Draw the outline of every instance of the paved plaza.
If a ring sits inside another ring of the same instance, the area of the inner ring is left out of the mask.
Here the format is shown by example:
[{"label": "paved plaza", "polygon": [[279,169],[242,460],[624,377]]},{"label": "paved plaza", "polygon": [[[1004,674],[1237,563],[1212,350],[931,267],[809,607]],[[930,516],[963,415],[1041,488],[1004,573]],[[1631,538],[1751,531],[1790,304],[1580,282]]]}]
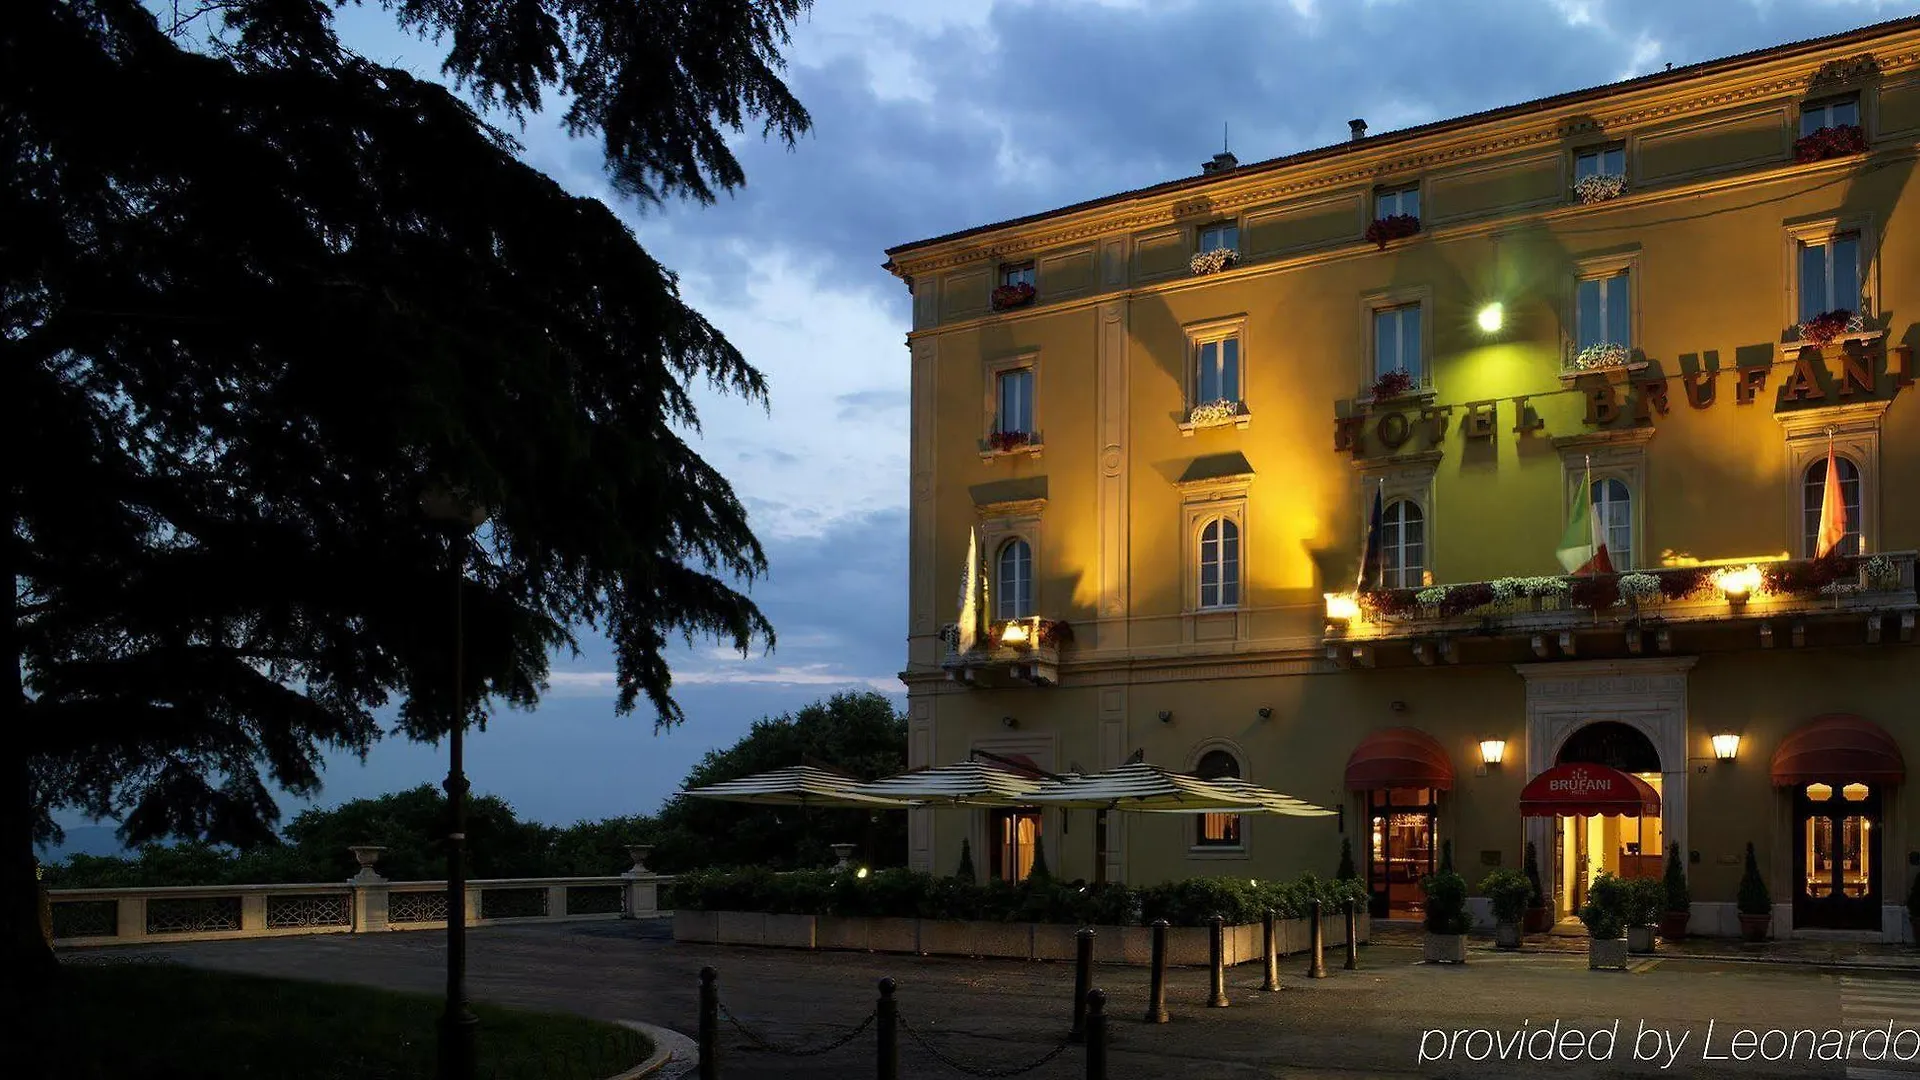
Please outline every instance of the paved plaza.
[{"label": "paved plaza", "polygon": [[[1860,1061],[1878,1042],[1856,1043],[1853,1064],[1812,1060],[1818,1036],[1802,1036],[1797,1059],[1764,1062],[1790,1035],[1756,1046],[1751,1060],[1736,1060],[1735,1033],[1837,1029],[1920,1029],[1920,981],[1915,972],[1680,957],[1640,960],[1631,972],[1593,973],[1576,953],[1501,954],[1478,950],[1465,968],[1420,965],[1417,948],[1392,942],[1363,949],[1361,971],[1344,971],[1335,952],[1326,980],[1305,980],[1303,957],[1285,958],[1281,993],[1260,993],[1258,964],[1229,971],[1230,1007],[1206,1009],[1204,970],[1175,970],[1168,983],[1169,1025],[1145,1025],[1146,970],[1101,966],[1094,977],[1113,1005],[1111,1077],[1579,1077],[1704,1075],[1827,1076],[1873,1080],[1920,1075],[1920,1061]],[[665,921],[480,928],[470,934],[473,996],[499,1004],[653,1023],[691,1034],[696,1028],[697,972],[708,964],[719,970],[722,1003],[753,1036],[723,1023],[722,1078],[853,1078],[873,1074],[872,1028],[832,1052],[796,1058],[754,1046],[752,1038],[803,1049],[827,1043],[871,1014],[880,977],[896,979],[902,1022],[913,1034],[901,1038],[903,1077],[962,1077],[934,1054],[989,1070],[1034,1061],[1058,1045],[1070,1022],[1071,964],[676,945]],[[319,936],[93,950],[87,959],[159,953],[179,962],[230,971],[348,982],[433,993],[443,989],[444,940],[436,933]],[[1549,1044],[1534,1033],[1557,1022],[1563,1051],[1618,1021],[1617,1035],[1572,1062],[1488,1059],[1498,1039],[1517,1053]],[[1025,1076],[1060,1079],[1084,1075],[1083,1051],[1073,1046]],[[1421,1045],[1443,1060],[1420,1061]],[[1920,1048],[1916,1033],[1901,1052]]]}]

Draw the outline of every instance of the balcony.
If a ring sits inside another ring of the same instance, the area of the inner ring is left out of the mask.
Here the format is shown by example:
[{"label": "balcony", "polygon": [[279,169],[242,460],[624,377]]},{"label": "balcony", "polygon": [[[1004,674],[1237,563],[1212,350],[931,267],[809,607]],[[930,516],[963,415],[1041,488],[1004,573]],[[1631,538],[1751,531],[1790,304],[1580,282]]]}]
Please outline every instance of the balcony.
[{"label": "balcony", "polygon": [[1034,617],[989,622],[985,635],[964,652],[960,648],[958,624],[947,624],[939,633],[946,646],[942,666],[950,681],[979,686],[1005,686],[1016,685],[1049,686],[1057,684],[1061,646],[1072,639],[1069,623]]},{"label": "balcony", "polygon": [[1731,649],[1881,644],[1882,640],[1911,642],[1919,606],[1915,592],[1915,552],[1906,551],[1859,558],[1738,562],[1585,577],[1512,578],[1423,589],[1380,590],[1327,596],[1326,656],[1337,664],[1369,667],[1403,660],[1420,663],[1513,662],[1559,658],[1612,658]]}]

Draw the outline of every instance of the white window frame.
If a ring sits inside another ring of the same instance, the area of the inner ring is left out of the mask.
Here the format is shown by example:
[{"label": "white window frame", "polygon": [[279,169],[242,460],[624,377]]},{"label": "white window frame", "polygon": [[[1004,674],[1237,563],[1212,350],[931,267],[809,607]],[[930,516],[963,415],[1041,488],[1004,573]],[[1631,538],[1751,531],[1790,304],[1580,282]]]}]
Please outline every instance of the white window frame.
[{"label": "white window frame", "polygon": [[[1230,815],[1238,818],[1238,843],[1201,843],[1200,834],[1206,814],[1195,814],[1188,827],[1188,854],[1190,858],[1242,860],[1248,858],[1249,825],[1253,815],[1240,814]],[[1185,772],[1195,775],[1202,759],[1215,752],[1225,753],[1235,762],[1237,778],[1251,782],[1248,755],[1240,745],[1225,738],[1210,738],[1190,749]]]},{"label": "white window frame", "polygon": [[[1627,146],[1624,140],[1580,147],[1574,151],[1572,167],[1572,181],[1576,184],[1583,178],[1580,169],[1583,160],[1591,159],[1596,162],[1596,172],[1588,175],[1616,175],[1625,177],[1627,173]],[[1604,171],[1605,156],[1616,152],[1620,155],[1620,171],[1616,173]]]},{"label": "white window frame", "polygon": [[1641,265],[1639,249],[1576,259],[1574,265],[1574,273],[1566,295],[1566,316],[1563,326],[1563,349],[1566,359],[1562,374],[1572,372],[1572,362],[1580,350],[1579,317],[1579,291],[1582,283],[1592,280],[1606,280],[1611,291],[1611,280],[1624,273],[1628,298],[1627,341],[1618,343],[1626,347],[1630,356],[1629,369],[1637,370],[1646,366],[1638,351],[1641,346]]},{"label": "white window frame", "polygon": [[[1807,100],[1799,108],[1799,137],[1804,137],[1822,128],[1836,126],[1832,123],[1834,107],[1843,104],[1852,104],[1854,108],[1854,125],[1865,128],[1865,107],[1863,97],[1857,90]],[[1808,118],[1818,113],[1821,120],[1810,129],[1807,125]]]},{"label": "white window frame", "polygon": [[[1612,479],[1621,482],[1627,490],[1629,513],[1629,550],[1634,562],[1641,566],[1651,565],[1646,555],[1649,551],[1645,520],[1647,493],[1646,447],[1656,432],[1652,425],[1605,430],[1553,439],[1553,444],[1561,455],[1562,531],[1572,519],[1581,486],[1588,474],[1590,462],[1593,486]],[[1583,495],[1588,501],[1589,511],[1593,512],[1593,487],[1587,487]],[[1633,569],[1615,560],[1615,570]]]},{"label": "white window frame", "polygon": [[1200,399],[1200,357],[1203,345],[1216,345],[1229,339],[1236,339],[1238,356],[1236,377],[1238,401],[1244,405],[1246,399],[1250,349],[1248,334],[1248,318],[1244,313],[1230,317],[1185,325],[1183,329],[1186,342],[1185,385],[1186,410],[1189,414],[1195,405],[1207,403]]},{"label": "white window frame", "polygon": [[[1216,248],[1224,247],[1239,253],[1240,225],[1238,219],[1225,219],[1204,224],[1196,227],[1195,240],[1195,251],[1200,254]],[[1216,243],[1210,246],[1208,242],[1210,233],[1216,237],[1230,231],[1232,235],[1232,243]]]},{"label": "white window frame", "polygon": [[[986,362],[984,370],[980,439],[981,456],[989,461],[996,456],[1024,453],[1037,457],[1043,447],[1040,402],[1042,398],[1042,376],[1038,350],[1019,353],[995,358]],[[1030,388],[1032,399],[1029,403],[1030,425],[1028,433],[1032,437],[1026,445],[1004,451],[994,451],[989,448],[989,439],[998,430],[1000,375],[1023,369],[1031,372]]]},{"label": "white window frame", "polygon": [[[1816,486],[1810,480],[1814,468],[1824,468],[1828,458],[1821,454],[1801,468],[1800,499],[1801,516],[1798,543],[1804,557],[1813,557],[1817,549],[1818,518],[1824,503],[1825,478]],[[1855,500],[1850,509],[1849,527],[1844,537],[1856,538],[1856,550],[1850,551],[1841,548],[1839,554],[1852,556],[1864,554],[1863,514],[1865,490],[1864,471],[1851,455],[1836,448],[1834,454],[1837,471],[1843,472],[1842,497],[1845,505],[1845,466],[1852,466],[1855,471]]]},{"label": "white window frame", "polygon": [[1420,220],[1423,201],[1420,184],[1414,183],[1376,189],[1373,196],[1374,221],[1393,215],[1407,213],[1405,204],[1410,198],[1413,205],[1411,215]]},{"label": "white window frame", "polygon": [[[992,421],[993,430],[997,432],[1018,432],[1031,433],[1035,430],[1033,393],[1034,371],[1030,365],[1002,368],[994,373],[995,397],[994,417]],[[1010,385],[1021,385],[1016,380],[1024,380],[1023,394],[1015,395],[1019,424],[1009,427],[1007,390]]]},{"label": "white window frame", "polygon": [[1808,468],[1827,454],[1830,427],[1834,452],[1852,460],[1860,472],[1860,519],[1853,531],[1859,532],[1861,554],[1871,554],[1883,551],[1880,541],[1880,449],[1882,420],[1891,402],[1886,399],[1799,409],[1774,414],[1785,434],[1785,497],[1787,548],[1799,558],[1812,558],[1812,552],[1807,549],[1804,524],[1803,485]]},{"label": "white window frame", "polygon": [[[1354,464],[1358,486],[1358,500],[1360,533],[1356,553],[1364,549],[1365,531],[1370,525],[1372,507],[1377,493],[1381,500],[1383,510],[1397,502],[1411,502],[1421,510],[1423,519],[1423,574],[1432,574],[1435,582],[1443,581],[1436,569],[1436,522],[1435,477],[1443,453],[1436,449],[1404,455],[1389,459],[1356,459]],[[1374,583],[1368,582],[1365,587],[1374,588]]]},{"label": "white window frame", "polygon": [[[1626,478],[1611,474],[1595,474],[1588,491],[1589,512],[1601,518],[1606,536],[1609,560],[1614,569],[1621,572],[1636,569],[1636,557],[1641,554],[1636,543],[1634,516],[1638,510],[1638,500],[1635,496],[1631,484]],[[1618,503],[1624,505],[1625,521],[1618,524],[1614,522],[1616,501],[1614,494],[1616,487],[1619,493]],[[1616,543],[1616,532],[1624,532],[1624,546]]]},{"label": "white window frame", "polygon": [[[1857,234],[1859,249],[1859,283],[1861,295],[1857,300],[1862,314],[1873,316],[1879,313],[1879,291],[1877,285],[1879,261],[1875,218],[1861,213],[1844,217],[1832,216],[1789,223],[1784,228],[1784,326],[1793,327],[1801,322],[1800,256],[1802,247],[1809,243],[1828,244],[1834,239],[1849,233]],[[1831,256],[1827,260],[1829,279],[1831,275]]]},{"label": "white window frame", "polygon": [[1001,264],[998,269],[998,285],[1003,286],[1019,284],[1026,284],[1037,288],[1037,262],[1033,260]]},{"label": "white window frame", "polygon": [[1029,572],[1031,584],[1030,596],[1034,612],[1045,612],[1045,582],[1044,577],[1046,552],[1042,519],[1045,500],[1023,500],[976,507],[981,546],[984,551],[991,585],[989,598],[991,618],[999,618],[999,555],[1009,541],[1018,539],[1027,543],[1030,554]]},{"label": "white window frame", "polygon": [[[992,555],[992,590],[993,610],[992,617],[995,621],[1028,618],[1037,612],[1034,576],[1035,559],[1032,544],[1024,536],[1013,534],[999,541]],[[1015,583],[1025,585],[1026,599],[1025,610],[1017,603],[1009,605],[1007,598],[1006,556],[1018,548],[1025,548],[1024,581]]]},{"label": "white window frame", "polygon": [[[1252,476],[1247,474],[1178,483],[1182,500],[1181,589],[1184,644],[1191,645],[1217,643],[1226,647],[1249,636],[1254,564],[1249,542],[1248,505]],[[1230,519],[1238,529],[1238,601],[1235,606],[1201,609],[1198,604],[1200,593],[1200,536],[1207,522],[1216,519]]]},{"label": "white window frame", "polygon": [[[1413,495],[1383,499],[1381,550],[1382,573],[1379,582],[1381,587],[1387,589],[1422,588],[1432,570],[1430,555],[1431,549],[1427,527],[1428,517],[1427,508]],[[1406,515],[1409,509],[1418,513],[1421,530],[1421,559],[1412,580],[1408,580],[1405,556],[1408,546],[1406,538]],[[1401,566],[1388,570],[1388,552],[1396,553]]]},{"label": "white window frame", "polygon": [[[1205,612],[1235,611],[1242,605],[1244,598],[1243,590],[1242,555],[1245,545],[1240,523],[1233,516],[1224,514],[1207,518],[1201,522],[1200,533],[1195,539],[1196,563],[1195,569],[1196,591],[1193,600],[1194,610]],[[1213,602],[1207,600],[1207,578],[1209,544],[1213,544],[1213,557],[1216,564],[1215,595]],[[1232,546],[1231,581],[1227,574],[1228,562],[1225,549],[1230,541]],[[1233,596],[1231,602],[1224,599],[1230,583]],[[1209,530],[1218,530],[1211,542],[1207,536]]]},{"label": "white window frame", "polygon": [[1362,296],[1360,306],[1362,323],[1361,340],[1364,346],[1360,364],[1359,396],[1365,398],[1380,375],[1376,371],[1377,343],[1377,315],[1387,310],[1415,306],[1421,309],[1420,345],[1422,364],[1415,381],[1415,391],[1427,395],[1435,393],[1436,381],[1434,371],[1434,309],[1431,286],[1419,285],[1380,291]]}]

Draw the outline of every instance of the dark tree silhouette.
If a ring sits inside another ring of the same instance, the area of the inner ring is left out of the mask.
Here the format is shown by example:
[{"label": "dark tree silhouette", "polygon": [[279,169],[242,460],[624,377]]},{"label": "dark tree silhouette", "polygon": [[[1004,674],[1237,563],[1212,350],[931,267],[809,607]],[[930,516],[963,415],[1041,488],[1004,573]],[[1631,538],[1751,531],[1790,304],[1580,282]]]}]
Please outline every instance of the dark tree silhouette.
[{"label": "dark tree silhouette", "polygon": [[[741,650],[772,642],[771,626],[734,585],[764,571],[764,556],[730,487],[680,437],[697,426],[692,383],[764,400],[763,377],[678,295],[674,280],[601,202],[574,197],[514,158],[512,142],[444,88],[358,58],[335,41],[325,0],[230,0],[194,9],[217,34],[188,50],[136,0],[20,0],[0,23],[0,388],[8,411],[6,684],[0,686],[0,966],[17,973],[52,961],[35,925],[32,843],[62,806],[118,818],[130,842],[171,835],[244,845],[266,840],[278,813],[271,791],[312,792],[324,750],[363,750],[380,734],[372,711],[397,699],[402,733],[434,740],[453,724],[455,558],[464,562],[465,723],[483,718],[487,700],[530,706],[543,690],[548,656],[584,624],[605,632],[616,649],[620,712],[646,698],[661,725],[680,720],[662,650],[676,637],[713,636]],[[786,28],[807,0],[715,0],[689,5],[639,0],[388,0],[405,27],[450,41],[447,70],[483,100],[531,111],[546,90],[571,94],[567,125],[603,136],[610,173],[637,196],[710,198],[744,180],[722,137],[751,119],[790,142],[809,122],[778,76]],[[438,534],[419,510],[422,492],[450,485],[490,512],[475,536]]]}]

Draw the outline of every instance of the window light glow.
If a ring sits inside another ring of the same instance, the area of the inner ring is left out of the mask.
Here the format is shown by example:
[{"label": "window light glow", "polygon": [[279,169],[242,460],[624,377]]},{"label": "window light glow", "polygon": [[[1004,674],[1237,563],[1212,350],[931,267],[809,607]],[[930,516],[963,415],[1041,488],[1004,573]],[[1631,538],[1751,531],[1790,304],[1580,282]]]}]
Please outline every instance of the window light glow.
[{"label": "window light glow", "polygon": [[1725,568],[1714,573],[1713,581],[1729,601],[1735,604],[1742,604],[1751,596],[1759,591],[1761,584],[1761,576],[1759,568],[1753,564],[1738,568]]},{"label": "window light glow", "polygon": [[1328,593],[1324,595],[1327,622],[1346,623],[1359,619],[1360,614],[1357,597],[1347,593]]},{"label": "window light glow", "polygon": [[1014,645],[1021,645],[1028,642],[1030,635],[1028,628],[1023,622],[1011,621],[1003,629],[1001,635],[1001,644]]},{"label": "window light glow", "polygon": [[1498,332],[1503,327],[1504,317],[1503,306],[1496,302],[1485,305],[1478,313],[1476,320],[1479,329],[1484,333],[1492,334]]}]

